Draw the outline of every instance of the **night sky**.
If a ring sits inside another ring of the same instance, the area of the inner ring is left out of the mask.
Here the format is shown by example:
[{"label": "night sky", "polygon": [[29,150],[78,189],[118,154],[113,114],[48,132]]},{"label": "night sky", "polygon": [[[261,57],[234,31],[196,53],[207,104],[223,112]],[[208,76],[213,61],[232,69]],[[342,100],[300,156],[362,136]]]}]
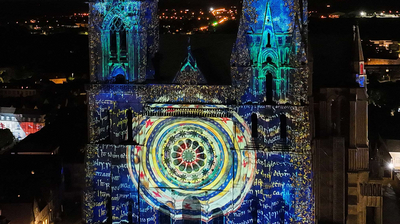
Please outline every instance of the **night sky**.
[{"label": "night sky", "polygon": [[[5,20],[12,21],[18,19],[26,19],[30,17],[46,15],[56,15],[77,12],[88,12],[87,0],[0,0],[0,22]],[[400,10],[400,0],[331,0],[309,0],[309,9],[321,11],[326,10],[326,5],[329,4],[332,6],[328,11],[332,12],[340,11],[344,12],[367,10],[381,11],[382,10]],[[188,8],[205,8],[232,5],[239,5],[239,0],[159,0],[161,8],[177,7]]]}]

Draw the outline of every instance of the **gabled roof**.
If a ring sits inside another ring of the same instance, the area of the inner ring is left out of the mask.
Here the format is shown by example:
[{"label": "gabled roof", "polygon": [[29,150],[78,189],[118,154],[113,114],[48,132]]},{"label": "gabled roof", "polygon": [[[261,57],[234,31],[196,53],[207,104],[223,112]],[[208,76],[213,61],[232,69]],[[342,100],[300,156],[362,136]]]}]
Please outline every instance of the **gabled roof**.
[{"label": "gabled roof", "polygon": [[187,56],[183,62],[180,71],[178,71],[173,81],[173,83],[180,84],[207,84],[206,80],[197,65],[197,63],[195,59],[192,54],[190,42],[190,36],[188,39],[188,43]]},{"label": "gabled roof", "polygon": [[[191,46],[190,45],[191,57],[195,60],[197,67],[200,71],[209,85],[227,85],[231,84],[230,63],[233,46],[236,40],[236,34],[198,34],[190,36]],[[151,80],[150,82],[163,83],[172,83],[178,72],[181,71],[183,65],[182,61],[186,62],[188,55],[187,43],[188,39],[188,35],[179,35],[165,34],[160,36],[160,49],[154,61],[156,75],[155,80]]]}]

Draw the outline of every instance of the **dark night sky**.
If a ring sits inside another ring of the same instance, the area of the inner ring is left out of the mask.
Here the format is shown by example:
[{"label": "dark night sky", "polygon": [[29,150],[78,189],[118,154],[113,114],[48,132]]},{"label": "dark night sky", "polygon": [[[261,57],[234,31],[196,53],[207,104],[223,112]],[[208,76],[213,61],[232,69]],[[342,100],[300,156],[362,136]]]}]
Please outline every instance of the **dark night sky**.
[{"label": "dark night sky", "polygon": [[[86,0],[0,0],[0,21],[8,20],[12,21],[16,19],[27,19],[24,17],[40,16],[44,14],[48,15],[55,14],[62,14],[74,12],[84,12],[88,10],[87,4],[85,4]],[[332,5],[331,11],[342,11],[347,12],[355,10],[359,11],[362,10],[374,10],[378,11],[383,10],[400,10],[400,0],[319,0],[309,0],[309,10],[317,10],[326,9],[327,3]],[[239,4],[239,0],[159,0],[160,4],[160,7],[166,8],[171,7],[194,8],[199,7],[205,8]]]}]

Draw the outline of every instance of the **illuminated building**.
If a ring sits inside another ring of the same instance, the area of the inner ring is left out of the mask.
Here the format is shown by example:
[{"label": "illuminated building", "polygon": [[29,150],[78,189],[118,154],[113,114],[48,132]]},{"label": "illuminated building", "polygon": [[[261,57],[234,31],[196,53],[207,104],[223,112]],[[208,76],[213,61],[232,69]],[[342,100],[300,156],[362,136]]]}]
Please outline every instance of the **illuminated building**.
[{"label": "illuminated building", "polygon": [[0,88],[0,98],[13,97],[23,97],[32,96],[36,95],[37,91],[35,88],[30,88],[30,86],[11,85],[2,85]]},{"label": "illuminated building", "polygon": [[32,134],[38,131],[44,127],[45,123],[44,119],[44,115],[38,114],[38,110],[33,110],[17,109],[13,107],[7,108],[9,107],[0,107],[0,129],[10,129],[14,136],[17,140],[21,140],[30,134]]},{"label": "illuminated building", "polygon": [[398,41],[388,40],[370,40],[369,47],[374,48],[374,53],[373,57],[369,57],[365,62],[366,72],[371,76],[377,76],[380,83],[381,82],[395,82],[400,79],[400,54],[399,56],[400,45]]},{"label": "illuminated building", "polygon": [[86,168],[85,215],[86,223],[226,223],[314,223],[314,213],[313,180],[311,166],[310,128],[308,100],[308,74],[305,44],[307,33],[307,2],[279,0],[244,1],[243,14],[230,61],[231,81],[229,85],[207,85],[207,75],[200,71],[189,45],[187,56],[175,78],[167,84],[155,84],[155,66],[151,60],[159,49],[157,1],[119,1],[97,0],[90,3],[89,37],[91,60],[91,84],[87,86],[89,106],[89,143],[86,150]]},{"label": "illuminated building", "polygon": [[56,84],[65,84],[67,82],[67,78],[56,78],[52,79],[50,79],[48,80]]}]

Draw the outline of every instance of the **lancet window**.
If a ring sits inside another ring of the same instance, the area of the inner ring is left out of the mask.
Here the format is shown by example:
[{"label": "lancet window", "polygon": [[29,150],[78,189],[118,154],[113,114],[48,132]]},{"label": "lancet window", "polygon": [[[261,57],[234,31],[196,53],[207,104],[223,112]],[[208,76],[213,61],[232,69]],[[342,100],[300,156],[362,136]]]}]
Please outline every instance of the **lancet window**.
[{"label": "lancet window", "polygon": [[121,19],[116,17],[110,25],[110,55],[110,59],[118,61],[122,60],[126,58],[127,50],[127,30],[125,25]]}]

